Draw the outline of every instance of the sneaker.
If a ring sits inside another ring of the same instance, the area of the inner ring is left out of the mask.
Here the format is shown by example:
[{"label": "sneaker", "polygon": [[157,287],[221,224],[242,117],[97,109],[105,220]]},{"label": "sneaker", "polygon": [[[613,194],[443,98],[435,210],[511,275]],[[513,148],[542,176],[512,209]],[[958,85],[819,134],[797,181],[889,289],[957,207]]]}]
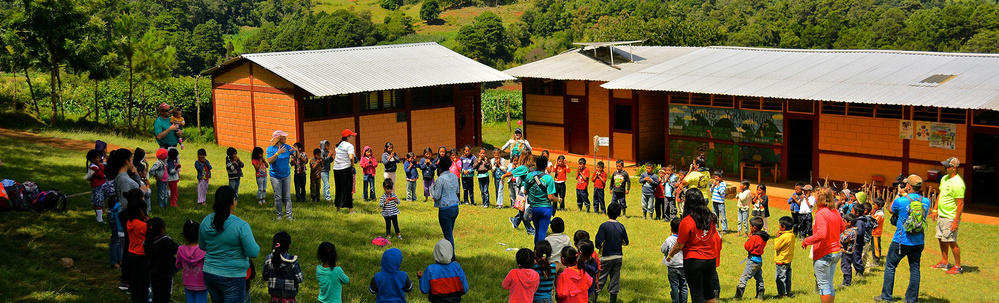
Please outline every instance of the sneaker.
[{"label": "sneaker", "polygon": [[963,267],[953,266],[946,272],[946,274],[953,275],[958,274],[962,274],[963,272]]},{"label": "sneaker", "polygon": [[281,220],[284,218],[280,215],[277,215],[276,218],[276,220]]},{"label": "sneaker", "polygon": [[124,283],[120,283],[118,286],[118,289],[123,291],[127,291],[129,288],[129,286],[128,285]]},{"label": "sneaker", "polygon": [[872,299],[876,302],[892,302],[895,300],[890,300],[892,299],[887,300],[883,298],[880,295],[875,297]]},{"label": "sneaker", "polygon": [[514,218],[509,218],[510,223],[511,221],[512,228],[517,229],[517,224]]},{"label": "sneaker", "polygon": [[948,263],[944,262],[941,262],[934,265],[930,266],[931,269],[941,269],[946,270],[950,269],[950,265]]},{"label": "sneaker", "polygon": [[402,234],[398,235],[397,234],[397,238],[401,240],[402,239],[404,238],[400,235]]}]

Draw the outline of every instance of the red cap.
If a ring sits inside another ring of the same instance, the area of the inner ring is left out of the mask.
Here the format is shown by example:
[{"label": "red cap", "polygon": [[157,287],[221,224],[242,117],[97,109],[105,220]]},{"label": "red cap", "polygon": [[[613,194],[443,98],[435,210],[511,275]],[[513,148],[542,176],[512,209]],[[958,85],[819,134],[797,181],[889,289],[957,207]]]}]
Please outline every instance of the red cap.
[{"label": "red cap", "polygon": [[356,133],[349,129],[344,129],[341,133],[341,137],[347,137],[353,135],[358,135],[358,133]]}]

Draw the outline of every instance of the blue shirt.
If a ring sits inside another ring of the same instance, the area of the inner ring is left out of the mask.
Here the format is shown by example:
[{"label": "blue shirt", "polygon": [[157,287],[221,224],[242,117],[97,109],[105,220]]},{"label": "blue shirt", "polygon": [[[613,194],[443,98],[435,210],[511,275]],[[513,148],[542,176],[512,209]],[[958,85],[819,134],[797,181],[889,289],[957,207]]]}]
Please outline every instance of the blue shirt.
[{"label": "blue shirt", "polygon": [[[916,193],[909,193],[908,198],[904,197],[899,197],[894,200],[891,207],[892,212],[898,214],[899,225],[901,225],[909,215],[908,207],[910,203],[910,198],[914,201],[921,201],[923,208],[924,208],[923,213],[924,220],[927,215],[930,203],[929,199],[923,197]],[[896,230],[892,240],[894,242],[898,242],[899,244],[909,246],[924,245],[924,234],[909,234],[900,226]],[[929,227],[924,225],[924,229]]]},{"label": "blue shirt", "polygon": [[420,173],[416,164],[412,162],[408,161],[404,162],[404,169],[406,176],[407,179],[418,179],[419,177],[419,173]]},{"label": "blue shirt", "polygon": [[678,176],[674,174],[673,174],[665,181],[664,188],[664,196],[667,197],[673,197],[675,196],[674,191],[674,185],[678,180]]},{"label": "blue shirt", "polygon": [[458,194],[459,182],[459,178],[449,171],[446,171],[441,174],[432,185],[430,189],[431,195],[434,199],[434,206],[437,208],[445,208],[457,205],[459,202]]},{"label": "blue shirt", "polygon": [[725,195],[727,190],[727,186],[725,182],[721,181],[717,186],[711,189],[712,194],[712,198],[711,198],[713,203],[725,203]]},{"label": "blue shirt", "polygon": [[[286,150],[285,152],[278,155],[274,162],[270,164],[269,175],[275,178],[282,179],[290,176],[290,164],[291,146],[284,144],[283,146]],[[267,158],[274,156],[282,146],[276,146],[272,145],[266,149]]]},{"label": "blue shirt", "polygon": [[199,248],[206,251],[203,268],[203,272],[229,278],[245,278],[249,265],[249,258],[257,258],[261,248],[256,243],[249,224],[234,215],[230,215],[224,223],[222,232],[217,231],[213,225],[214,212],[205,217],[201,223],[199,233]]}]

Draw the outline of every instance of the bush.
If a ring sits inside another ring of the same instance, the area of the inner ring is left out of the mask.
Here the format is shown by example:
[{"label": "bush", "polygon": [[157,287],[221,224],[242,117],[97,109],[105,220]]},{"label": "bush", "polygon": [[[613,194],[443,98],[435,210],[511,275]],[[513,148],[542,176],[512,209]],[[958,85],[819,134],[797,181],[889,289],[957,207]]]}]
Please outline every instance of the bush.
[{"label": "bush", "polygon": [[505,122],[507,117],[507,101],[508,101],[511,121],[522,119],[523,114],[522,103],[522,95],[520,91],[515,91],[499,89],[483,90],[481,97],[483,123],[496,122]]}]

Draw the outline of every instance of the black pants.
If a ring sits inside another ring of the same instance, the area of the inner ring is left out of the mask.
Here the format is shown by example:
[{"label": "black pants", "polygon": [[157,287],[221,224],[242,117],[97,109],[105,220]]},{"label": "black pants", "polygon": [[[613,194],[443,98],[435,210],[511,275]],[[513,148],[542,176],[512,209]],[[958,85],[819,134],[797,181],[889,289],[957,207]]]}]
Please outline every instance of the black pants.
[{"label": "black pants", "polygon": [[799,214],[796,212],[792,212],[791,215],[793,223],[792,225],[793,233],[794,235],[799,236],[801,235],[800,221]]},{"label": "black pants", "polygon": [[663,217],[663,212],[665,204],[665,198],[659,198],[657,197],[653,199],[655,200],[654,205],[655,220],[661,220]]},{"label": "black pants", "polygon": [[295,173],[293,179],[296,196],[296,202],[304,202],[306,195],[306,174],[299,174]]},{"label": "black pants", "polygon": [[129,263],[129,290],[131,293],[131,301],[137,303],[144,303],[148,302],[150,281],[148,258],[144,255],[137,255],[129,252],[127,259]]},{"label": "black pants", "polygon": [[171,299],[171,293],[173,285],[173,280],[172,276],[160,277],[156,277],[154,276],[150,278],[152,289],[152,295],[153,303],[169,303]]},{"label": "black pants", "polygon": [[474,177],[461,177],[461,183],[463,198],[463,203],[468,203],[475,206],[474,191]]},{"label": "black pants", "polygon": [[800,237],[808,237],[812,235],[812,226],[813,216],[810,212],[809,214],[799,214],[799,219]]},{"label": "black pants", "polygon": [[673,218],[677,218],[680,211],[677,208],[675,197],[665,197],[666,208],[666,212],[664,214],[666,220],[672,220]]},{"label": "black pants", "polygon": [[704,302],[707,300],[715,299],[715,282],[717,278],[716,263],[715,259],[706,260],[700,259],[683,259],[684,266],[683,270],[689,288],[690,302],[695,303]]},{"label": "black pants", "polygon": [[383,217],[385,221],[386,235],[392,236],[391,235],[391,230],[390,228],[394,226],[394,227],[396,234],[401,234],[400,229],[399,227],[397,215],[392,215],[394,216],[385,216]]},{"label": "black pants", "polygon": [[121,261],[120,270],[122,274],[121,281],[122,284],[128,284],[130,279],[129,278],[130,271],[129,270],[128,256],[129,238],[127,231],[127,221],[124,217],[124,213],[119,211],[118,219],[121,224],[122,228],[126,229],[125,235],[122,240],[120,245],[121,245],[123,252]]},{"label": "black pants", "polygon": [[[566,194],[566,186],[565,182],[556,182],[555,185],[556,192],[556,196],[562,200],[559,204],[560,204],[557,208],[560,210],[565,210],[565,205],[564,201]],[[555,205],[553,205],[553,208],[555,208]]]},{"label": "black pants", "polygon": [[351,192],[351,189],[353,185],[353,181],[350,168],[339,170],[334,170],[335,192],[334,203],[336,208],[353,208],[353,196]]},{"label": "black pants", "polygon": [[601,213],[606,212],[605,197],[605,188],[594,188],[593,205],[595,213]]}]

